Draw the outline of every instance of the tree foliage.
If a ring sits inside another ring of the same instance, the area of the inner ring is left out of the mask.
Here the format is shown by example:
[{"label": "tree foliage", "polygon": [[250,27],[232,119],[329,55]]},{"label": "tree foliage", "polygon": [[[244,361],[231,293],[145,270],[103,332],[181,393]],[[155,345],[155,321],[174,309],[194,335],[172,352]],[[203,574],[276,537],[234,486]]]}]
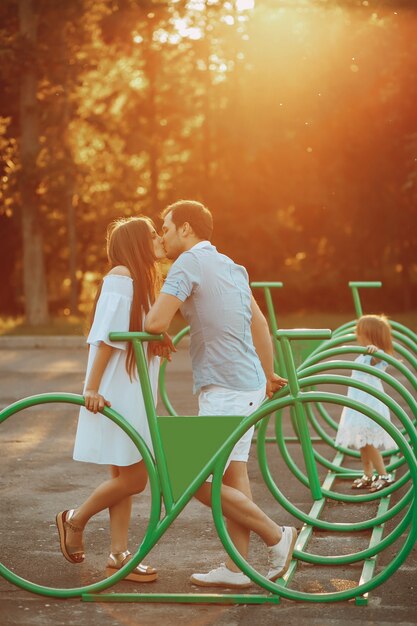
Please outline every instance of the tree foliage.
[{"label": "tree foliage", "polygon": [[1,311],[15,313],[24,309],[22,216],[26,205],[21,181],[29,175],[22,161],[22,128],[26,122],[19,107],[25,67],[36,72],[39,151],[36,158],[35,191],[51,311],[75,311],[93,274],[105,270],[104,234],[108,222],[116,216],[144,213],[156,218],[166,203],[185,197],[203,200],[215,214],[215,245],[248,268],[252,279],[284,280],[283,307],[291,308],[347,307],[349,295],[346,287],[348,280],[383,280],[385,298],[374,305],[408,309],[417,303],[416,217],[417,195],[417,11],[408,2],[339,0],[257,0],[252,10],[250,0],[71,0],[40,0],[33,2],[37,21],[36,46],[23,39],[19,30],[19,0],[4,0],[0,5],[0,85],[3,95],[0,112],[0,253],[4,279],[0,286]]}]

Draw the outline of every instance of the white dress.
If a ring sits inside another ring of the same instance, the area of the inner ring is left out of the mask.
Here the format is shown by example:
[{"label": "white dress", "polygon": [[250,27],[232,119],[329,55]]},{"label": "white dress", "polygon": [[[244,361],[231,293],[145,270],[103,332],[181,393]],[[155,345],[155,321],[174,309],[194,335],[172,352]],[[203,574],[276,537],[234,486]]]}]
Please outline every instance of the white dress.
[{"label": "white dress", "polygon": [[[102,290],[98,301],[92,326],[86,342],[90,345],[86,376],[87,381],[100,341],[115,348],[103,375],[98,392],[111,402],[111,407],[121,414],[140,434],[152,452],[151,440],[140,383],[137,376],[131,380],[126,370],[127,342],[111,342],[108,337],[111,331],[125,332],[129,330],[131,305],[133,296],[133,282],[130,277],[118,275],[109,275],[104,278]],[[140,461],[142,457],[131,439],[113,422],[99,413],[95,414],[82,407],[80,411],[73,455],[74,460],[103,464],[110,464],[120,466],[127,466]],[[160,357],[153,357],[149,364],[149,375],[154,399],[156,403]]]},{"label": "white dress", "polygon": [[[342,412],[339,426],[335,441],[336,445],[351,448],[359,449],[367,445],[372,445],[377,448],[386,449],[396,448],[395,442],[381,426],[360,412],[345,406]],[[347,397],[359,401],[391,422],[389,408],[382,402],[375,397],[366,392],[349,386]],[[351,377],[368,385],[380,391],[384,391],[381,379],[373,375],[353,369]],[[371,365],[372,355],[365,354],[357,356],[355,363]],[[387,368],[388,364],[384,361],[378,361],[373,367],[383,371]]]}]

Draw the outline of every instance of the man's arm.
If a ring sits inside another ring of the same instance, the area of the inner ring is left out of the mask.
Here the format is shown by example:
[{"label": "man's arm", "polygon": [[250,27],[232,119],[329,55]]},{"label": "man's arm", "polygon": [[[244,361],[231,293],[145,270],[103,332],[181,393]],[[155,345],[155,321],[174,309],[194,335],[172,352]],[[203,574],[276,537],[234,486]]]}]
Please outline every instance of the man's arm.
[{"label": "man's arm", "polygon": [[270,397],[287,383],[287,381],[274,373],[273,349],[268,324],[253,296],[252,295],[251,302],[252,318],[251,329],[254,346],[258,355],[267,380],[266,387],[266,395]]},{"label": "man's arm", "polygon": [[167,331],[175,314],[183,302],[175,296],[163,293],[161,293],[154,303],[146,316],[145,321],[144,328],[146,332],[154,334],[162,333]]}]

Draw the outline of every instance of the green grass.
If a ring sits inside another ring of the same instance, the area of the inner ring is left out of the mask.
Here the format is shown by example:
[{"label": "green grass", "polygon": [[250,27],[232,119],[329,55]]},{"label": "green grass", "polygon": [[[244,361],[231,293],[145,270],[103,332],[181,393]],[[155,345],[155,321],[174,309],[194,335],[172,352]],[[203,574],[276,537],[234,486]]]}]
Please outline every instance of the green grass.
[{"label": "green grass", "polygon": [[[73,316],[53,317],[48,325],[36,327],[27,326],[23,317],[0,317],[0,335],[84,335],[89,323],[85,318]],[[303,311],[278,316],[278,324],[280,328],[328,328],[334,330],[344,323],[352,319],[352,313],[338,313],[318,312],[310,313]],[[417,333],[417,311],[412,311],[406,313],[392,314],[390,318],[406,326]],[[174,335],[186,325],[181,315],[177,315],[174,319],[169,332]]]}]

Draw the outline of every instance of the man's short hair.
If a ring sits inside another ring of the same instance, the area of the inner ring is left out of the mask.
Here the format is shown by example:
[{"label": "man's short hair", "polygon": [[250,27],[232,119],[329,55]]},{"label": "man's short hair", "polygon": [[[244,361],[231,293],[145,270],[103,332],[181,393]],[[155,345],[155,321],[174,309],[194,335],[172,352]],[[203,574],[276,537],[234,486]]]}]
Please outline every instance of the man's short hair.
[{"label": "man's short hair", "polygon": [[189,223],[193,231],[198,238],[211,241],[213,229],[213,218],[211,213],[208,208],[201,203],[196,201],[185,200],[181,200],[172,204],[165,208],[161,215],[164,219],[168,213],[172,213],[172,221],[177,229],[186,222]]}]

